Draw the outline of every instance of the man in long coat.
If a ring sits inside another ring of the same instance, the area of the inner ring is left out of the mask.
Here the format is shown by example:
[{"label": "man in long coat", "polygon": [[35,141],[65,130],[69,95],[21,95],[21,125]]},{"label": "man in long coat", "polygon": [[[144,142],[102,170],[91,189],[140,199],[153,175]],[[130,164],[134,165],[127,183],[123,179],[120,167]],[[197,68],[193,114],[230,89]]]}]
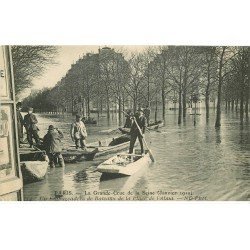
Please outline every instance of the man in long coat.
[{"label": "man in long coat", "polygon": [[28,110],[28,114],[24,116],[24,125],[26,129],[27,133],[27,138],[31,148],[33,147],[33,137],[38,145],[40,142],[38,134],[38,130],[37,124],[38,122],[36,117],[33,113],[33,108],[29,108]]},{"label": "man in long coat", "polygon": [[139,109],[137,113],[133,119],[135,119],[142,133],[142,136],[141,134],[135,122],[135,120],[132,124],[131,130],[130,131],[131,139],[130,143],[129,152],[131,154],[133,153],[134,145],[136,141],[137,137],[138,139],[140,144],[141,150],[141,154],[145,153],[144,152],[142,137],[145,132],[146,126],[146,119],[143,113],[143,110]]}]

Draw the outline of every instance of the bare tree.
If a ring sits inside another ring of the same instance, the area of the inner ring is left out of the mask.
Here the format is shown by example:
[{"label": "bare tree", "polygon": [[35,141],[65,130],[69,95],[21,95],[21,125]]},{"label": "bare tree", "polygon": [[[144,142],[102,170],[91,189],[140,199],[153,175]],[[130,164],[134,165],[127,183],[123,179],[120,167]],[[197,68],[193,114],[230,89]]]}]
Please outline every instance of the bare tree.
[{"label": "bare tree", "polygon": [[235,56],[236,52],[235,48],[234,47],[220,46],[216,48],[217,50],[218,70],[217,68],[218,80],[217,100],[217,107],[216,116],[215,127],[218,128],[221,126],[221,112],[222,92],[222,88],[225,77],[230,73],[230,60]]},{"label": "bare tree", "polygon": [[50,64],[55,64],[55,57],[58,52],[57,46],[20,46],[14,45],[16,46],[11,46],[12,52],[13,64],[13,68],[15,80],[15,89],[17,95],[23,90],[32,86],[32,80],[37,77],[41,76],[46,68]]},{"label": "bare tree", "polygon": [[217,83],[217,64],[216,47],[212,47],[210,46],[208,47],[201,47],[202,57],[202,59],[201,68],[202,66],[201,82],[203,93],[205,97],[206,117],[207,120],[209,117],[209,105],[211,92],[214,92],[216,83]]}]

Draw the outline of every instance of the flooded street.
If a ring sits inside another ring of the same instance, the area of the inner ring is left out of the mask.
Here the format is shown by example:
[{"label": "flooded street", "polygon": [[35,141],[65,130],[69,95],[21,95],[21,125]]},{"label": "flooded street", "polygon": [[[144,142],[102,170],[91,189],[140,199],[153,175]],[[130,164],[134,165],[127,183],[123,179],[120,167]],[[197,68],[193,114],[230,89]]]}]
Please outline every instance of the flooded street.
[{"label": "flooded street", "polygon": [[[110,180],[100,181],[101,174],[95,171],[96,166],[112,155],[99,157],[89,162],[85,161],[73,164],[66,164],[65,168],[48,169],[47,177],[42,181],[24,185],[24,200],[72,199],[76,197],[86,198],[88,194],[111,193],[115,192],[122,193],[133,192],[132,200],[148,200],[152,194],[156,197],[172,197],[176,200],[189,200],[190,194],[197,200],[250,200],[250,128],[246,122],[243,127],[240,126],[238,116],[235,112],[222,114],[222,125],[220,131],[214,128],[215,116],[211,109],[211,118],[207,124],[205,117],[205,110],[201,110],[202,115],[197,118],[197,126],[193,127],[193,116],[188,114],[185,122],[181,126],[177,125],[178,114],[174,111],[167,111],[165,126],[158,131],[147,133],[146,138],[157,161],[133,176]],[[41,138],[45,134],[48,126],[52,124],[61,129],[65,136],[64,145],[73,145],[69,134],[71,121],[75,118],[70,115],[45,115],[37,114]],[[117,117],[112,117],[109,123],[105,117],[101,117],[96,125],[87,125],[88,137],[88,143],[119,134],[100,133],[100,131],[118,127]],[[169,195],[178,192],[178,196]],[[142,195],[137,197],[138,192]],[[162,196],[165,192],[166,196]]]}]

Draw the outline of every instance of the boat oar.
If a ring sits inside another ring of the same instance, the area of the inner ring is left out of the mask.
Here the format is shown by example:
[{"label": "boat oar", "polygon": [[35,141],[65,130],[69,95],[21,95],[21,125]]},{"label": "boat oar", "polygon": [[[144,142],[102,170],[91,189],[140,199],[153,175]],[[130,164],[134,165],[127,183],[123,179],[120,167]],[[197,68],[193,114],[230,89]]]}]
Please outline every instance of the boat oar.
[{"label": "boat oar", "polygon": [[152,162],[155,162],[155,160],[153,156],[152,152],[148,146],[148,145],[145,139],[139,126],[136,120],[136,118],[134,118],[134,121],[139,131],[141,136],[142,136],[142,139],[145,145],[149,152],[150,160],[151,158]]}]

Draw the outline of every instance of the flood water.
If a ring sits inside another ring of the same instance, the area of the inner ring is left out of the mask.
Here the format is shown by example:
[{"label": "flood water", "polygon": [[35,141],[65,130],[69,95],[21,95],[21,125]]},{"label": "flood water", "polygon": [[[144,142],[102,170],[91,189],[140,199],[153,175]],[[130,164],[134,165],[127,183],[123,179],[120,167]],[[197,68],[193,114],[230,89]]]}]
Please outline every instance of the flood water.
[{"label": "flood water", "polygon": [[[58,167],[53,169],[48,168],[47,177],[42,181],[24,185],[24,200],[64,200],[83,199],[101,200],[119,199],[120,194],[126,194],[130,191],[129,200],[166,200],[170,199],[179,200],[250,200],[250,125],[245,122],[243,126],[240,126],[238,114],[231,112],[222,114],[222,127],[218,130],[214,129],[215,116],[213,109],[208,123],[205,118],[205,110],[201,110],[201,115],[197,117],[197,125],[193,125],[194,116],[187,114],[186,121],[178,127],[177,122],[178,112],[168,110],[166,116],[165,126],[157,131],[153,131],[146,134],[146,139],[151,148],[156,161],[133,176],[103,181],[100,180],[101,174],[95,171],[96,166],[111,156],[109,155],[97,158],[90,162],[85,161],[72,164],[66,164],[65,168]],[[65,146],[72,144],[69,134],[70,124],[74,118],[70,115],[45,115],[37,114],[41,137],[45,134],[48,126],[52,124],[61,129],[65,136],[64,142]],[[111,136],[117,136],[118,134],[101,133],[100,131],[118,127],[117,117],[113,116],[108,123],[107,117],[101,117],[96,125],[87,125],[88,141],[92,142]]]}]

